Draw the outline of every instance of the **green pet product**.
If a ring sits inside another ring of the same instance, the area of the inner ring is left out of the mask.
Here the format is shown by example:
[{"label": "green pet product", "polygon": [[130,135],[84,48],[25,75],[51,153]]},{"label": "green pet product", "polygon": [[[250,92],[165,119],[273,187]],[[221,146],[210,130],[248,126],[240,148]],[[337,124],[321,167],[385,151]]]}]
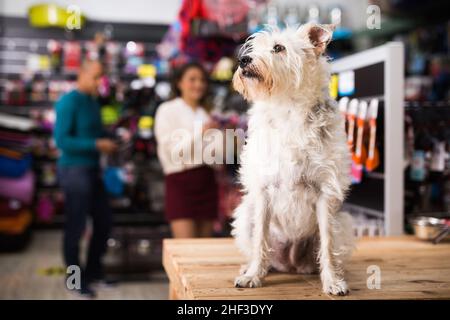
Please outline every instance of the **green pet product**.
[{"label": "green pet product", "polygon": [[81,29],[84,25],[87,19],[80,13],[79,7],[75,6],[69,6],[66,8],[53,4],[38,4],[30,7],[28,13],[29,21],[31,26],[38,28],[57,27],[62,28],[66,28],[70,30]]},{"label": "green pet product", "polygon": [[115,124],[119,119],[120,116],[119,113],[118,107],[113,105],[106,105],[101,108],[101,116],[103,125],[107,126]]}]

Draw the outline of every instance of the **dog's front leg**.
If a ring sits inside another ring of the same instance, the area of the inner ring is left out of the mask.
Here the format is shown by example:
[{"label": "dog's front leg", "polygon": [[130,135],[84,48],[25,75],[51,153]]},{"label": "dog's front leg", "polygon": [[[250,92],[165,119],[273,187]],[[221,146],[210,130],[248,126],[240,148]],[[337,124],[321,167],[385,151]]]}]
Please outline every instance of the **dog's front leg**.
[{"label": "dog's front leg", "polygon": [[267,274],[269,266],[269,255],[268,238],[269,234],[270,212],[268,205],[268,200],[265,194],[259,195],[254,199],[254,211],[252,216],[253,220],[252,236],[251,243],[252,248],[251,253],[251,259],[248,264],[248,267],[244,273],[235,279],[235,287],[259,287],[262,285],[261,280]]},{"label": "dog's front leg", "polygon": [[348,286],[337,270],[333,257],[333,244],[334,238],[331,224],[335,214],[336,214],[336,200],[326,195],[321,194],[316,204],[316,208],[320,237],[320,246],[319,259],[321,270],[321,279],[324,292],[335,295],[344,295],[348,293]]}]

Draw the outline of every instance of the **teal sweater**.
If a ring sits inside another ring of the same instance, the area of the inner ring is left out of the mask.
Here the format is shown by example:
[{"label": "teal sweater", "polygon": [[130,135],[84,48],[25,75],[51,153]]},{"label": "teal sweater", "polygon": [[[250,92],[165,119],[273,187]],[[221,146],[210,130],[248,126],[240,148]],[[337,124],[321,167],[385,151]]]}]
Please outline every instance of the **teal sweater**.
[{"label": "teal sweater", "polygon": [[99,161],[99,154],[96,148],[96,139],[102,136],[103,132],[100,113],[100,105],[96,102],[95,98],[75,90],[73,90],[60,98],[56,104],[56,120],[54,132],[54,136],[57,146],[60,151],[60,157],[58,160],[58,166],[88,166],[90,167],[97,166]]}]

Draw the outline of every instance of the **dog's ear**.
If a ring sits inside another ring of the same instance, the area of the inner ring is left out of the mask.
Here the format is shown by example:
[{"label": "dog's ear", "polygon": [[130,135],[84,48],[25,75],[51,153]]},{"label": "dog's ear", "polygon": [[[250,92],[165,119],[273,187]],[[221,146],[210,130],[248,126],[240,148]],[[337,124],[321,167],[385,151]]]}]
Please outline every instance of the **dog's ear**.
[{"label": "dog's ear", "polygon": [[298,33],[303,37],[307,38],[313,46],[315,54],[319,56],[323,54],[329,42],[331,41],[333,32],[337,25],[331,24],[321,24],[309,23],[304,25],[303,25],[298,29]]}]

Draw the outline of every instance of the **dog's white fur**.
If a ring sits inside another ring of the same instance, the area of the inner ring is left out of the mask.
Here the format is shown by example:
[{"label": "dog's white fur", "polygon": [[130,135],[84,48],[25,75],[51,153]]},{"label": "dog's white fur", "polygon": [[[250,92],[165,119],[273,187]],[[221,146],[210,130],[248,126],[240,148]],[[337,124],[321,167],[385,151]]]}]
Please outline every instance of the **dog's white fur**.
[{"label": "dog's white fur", "polygon": [[244,45],[240,55],[252,58],[248,65],[237,69],[233,79],[233,86],[246,98],[254,103],[249,111],[249,123],[248,138],[241,155],[240,177],[244,190],[243,200],[234,213],[233,232],[238,246],[248,259],[248,264],[242,267],[241,275],[236,278],[235,285],[239,287],[258,287],[270,268],[285,272],[312,273],[320,271],[324,292],[337,295],[347,294],[348,288],[343,278],[343,264],[349,257],[353,248],[351,217],[339,211],[350,183],[350,158],[345,136],[344,120],[328,93],[329,74],[328,63],[323,54],[327,43],[331,40],[332,26],[324,25],[306,24],[297,29],[288,28],[282,31],[266,30],[251,36]]}]

